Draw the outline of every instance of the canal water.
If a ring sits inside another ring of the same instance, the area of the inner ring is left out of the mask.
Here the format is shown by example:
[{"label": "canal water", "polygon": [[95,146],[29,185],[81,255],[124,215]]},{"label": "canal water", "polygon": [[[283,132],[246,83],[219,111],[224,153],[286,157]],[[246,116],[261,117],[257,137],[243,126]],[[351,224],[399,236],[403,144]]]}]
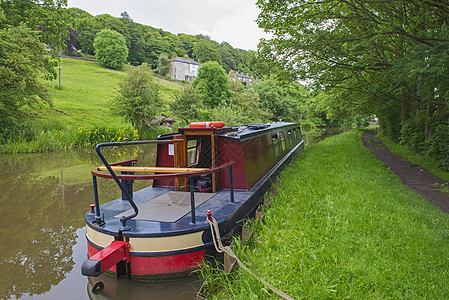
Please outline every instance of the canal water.
[{"label": "canal water", "polygon": [[[87,248],[85,234],[84,214],[89,210],[89,205],[94,202],[92,180],[90,170],[101,163],[94,150],[74,150],[50,153],[6,155],[0,155],[2,170],[0,174],[0,230],[2,241],[0,245],[0,299],[193,299],[202,282],[194,277],[186,280],[161,283],[138,282],[125,279],[117,279],[103,275],[99,278],[87,278],[81,275],[81,264],[87,257]],[[113,162],[137,157],[139,166],[153,166],[155,161],[155,145],[128,148],[128,153],[123,150],[105,153],[108,161]],[[102,203],[120,197],[120,192],[112,180],[99,179],[99,195]],[[100,279],[105,284],[104,293],[97,295],[91,294],[92,286]],[[151,183],[140,181],[136,183],[136,190]]]},{"label": "canal water", "polygon": [[[0,175],[0,231],[2,239],[0,246],[0,299],[194,299],[197,291],[201,285],[201,281],[195,277],[184,280],[160,283],[138,282],[126,279],[118,279],[105,275],[98,278],[87,278],[81,275],[81,265],[87,257],[84,216],[89,209],[89,205],[94,202],[92,180],[90,170],[101,163],[93,148],[88,150],[73,150],[50,153],[28,154],[0,154],[0,161],[2,168]],[[109,162],[120,161],[137,157],[139,166],[155,166],[155,145],[143,145],[125,150],[104,151]],[[102,203],[118,198],[121,194],[114,181],[98,178],[99,196]],[[304,139],[308,145],[337,132],[319,130],[305,134]],[[91,294],[92,286],[98,281],[102,281],[105,285],[103,293],[98,295]],[[151,182],[135,181],[135,190],[144,187]]]}]

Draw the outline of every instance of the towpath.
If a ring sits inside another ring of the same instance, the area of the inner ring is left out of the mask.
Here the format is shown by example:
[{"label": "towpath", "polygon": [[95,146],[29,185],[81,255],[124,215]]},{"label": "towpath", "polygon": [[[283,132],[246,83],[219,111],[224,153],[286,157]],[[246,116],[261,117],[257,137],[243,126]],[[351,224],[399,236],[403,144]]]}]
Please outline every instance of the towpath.
[{"label": "towpath", "polygon": [[371,130],[364,133],[362,137],[363,144],[371,151],[394,172],[398,175],[404,184],[414,190],[445,213],[449,213],[449,195],[439,191],[436,185],[444,184],[447,187],[449,187],[449,183],[431,173],[423,167],[412,163],[391,152],[380,140],[376,139],[374,130]]}]

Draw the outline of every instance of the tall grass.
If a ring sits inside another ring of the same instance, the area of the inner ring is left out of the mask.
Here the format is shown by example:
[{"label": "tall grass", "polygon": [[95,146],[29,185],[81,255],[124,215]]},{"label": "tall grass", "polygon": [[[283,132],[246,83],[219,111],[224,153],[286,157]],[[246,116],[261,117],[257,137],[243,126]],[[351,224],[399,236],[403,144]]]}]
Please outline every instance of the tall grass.
[{"label": "tall grass", "polygon": [[[264,223],[253,225],[254,235],[249,245],[235,243],[235,251],[249,268],[259,276],[296,299],[370,299],[374,298],[449,299],[449,261],[447,257],[447,244],[449,240],[449,217],[433,206],[417,194],[402,184],[399,178],[361,144],[361,132],[352,130],[329,138],[310,147],[283,172],[276,188],[278,192],[272,199],[272,207],[265,210],[266,216]],[[214,280],[216,275],[205,272],[207,281],[211,283],[207,290],[207,299],[258,299],[277,298],[250,275],[239,269],[225,280]]]},{"label": "tall grass", "polygon": [[33,136],[30,138],[29,133],[18,134],[13,137],[8,139],[6,143],[0,147],[0,151],[4,153],[16,153],[23,152],[28,153],[33,152],[52,151],[72,148],[93,146],[99,143],[104,142],[124,141],[127,139],[136,141],[139,137],[138,132],[130,127],[120,128],[111,128],[100,126],[98,127],[81,127],[69,129],[53,129],[39,130],[35,131]]}]

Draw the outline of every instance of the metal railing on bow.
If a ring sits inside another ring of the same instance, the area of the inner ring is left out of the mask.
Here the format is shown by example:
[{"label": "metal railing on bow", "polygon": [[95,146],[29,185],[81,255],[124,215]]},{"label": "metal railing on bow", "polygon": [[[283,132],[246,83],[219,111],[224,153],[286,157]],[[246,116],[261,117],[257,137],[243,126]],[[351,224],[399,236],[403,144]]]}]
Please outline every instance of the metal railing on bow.
[{"label": "metal railing on bow", "polygon": [[[192,224],[196,223],[194,188],[193,177],[207,174],[216,173],[229,167],[230,197],[230,201],[234,203],[233,175],[232,166],[235,162],[230,161],[213,168],[179,168],[157,167],[135,167],[136,159],[123,161],[110,164],[106,159],[101,151],[101,147],[148,144],[171,144],[183,142],[181,140],[164,140],[156,141],[153,140],[149,141],[115,142],[107,143],[101,143],[96,146],[96,151],[101,160],[104,164],[104,166],[97,167],[92,170],[94,194],[95,200],[95,222],[100,225],[105,223],[101,216],[98,192],[97,177],[104,178],[113,179],[122,191],[122,199],[128,201],[135,212],[128,216],[123,216],[120,218],[121,226],[118,231],[126,231],[132,229],[126,225],[127,221],[138,215],[138,208],[133,200],[132,181],[137,180],[149,180],[169,178],[189,178],[189,184]],[[137,172],[151,172],[159,174],[134,174]],[[121,174],[116,174],[116,172],[121,172]],[[108,173],[103,172],[108,170]]]}]

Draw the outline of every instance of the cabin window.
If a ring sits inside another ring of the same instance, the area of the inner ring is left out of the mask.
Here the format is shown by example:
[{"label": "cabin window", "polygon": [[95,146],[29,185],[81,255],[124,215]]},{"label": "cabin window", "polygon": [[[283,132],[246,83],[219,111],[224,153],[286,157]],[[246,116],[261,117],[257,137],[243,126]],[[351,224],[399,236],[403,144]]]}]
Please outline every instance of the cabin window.
[{"label": "cabin window", "polygon": [[191,139],[193,140],[188,140],[187,145],[187,156],[188,166],[191,167],[197,165],[198,161],[198,140],[196,139]]},{"label": "cabin window", "polygon": [[286,147],[285,137],[284,132],[279,132],[280,142],[281,146],[281,150],[282,152],[285,151]]},{"label": "cabin window", "polygon": [[294,144],[293,141],[294,137],[292,135],[292,130],[288,130],[287,135],[287,144],[289,147],[293,145]]},{"label": "cabin window", "polygon": [[297,129],[297,139],[300,140],[301,138],[301,130],[299,126]]},{"label": "cabin window", "polygon": [[275,158],[279,156],[280,151],[279,150],[279,144],[277,135],[272,135],[272,141],[273,145],[274,155]]}]

